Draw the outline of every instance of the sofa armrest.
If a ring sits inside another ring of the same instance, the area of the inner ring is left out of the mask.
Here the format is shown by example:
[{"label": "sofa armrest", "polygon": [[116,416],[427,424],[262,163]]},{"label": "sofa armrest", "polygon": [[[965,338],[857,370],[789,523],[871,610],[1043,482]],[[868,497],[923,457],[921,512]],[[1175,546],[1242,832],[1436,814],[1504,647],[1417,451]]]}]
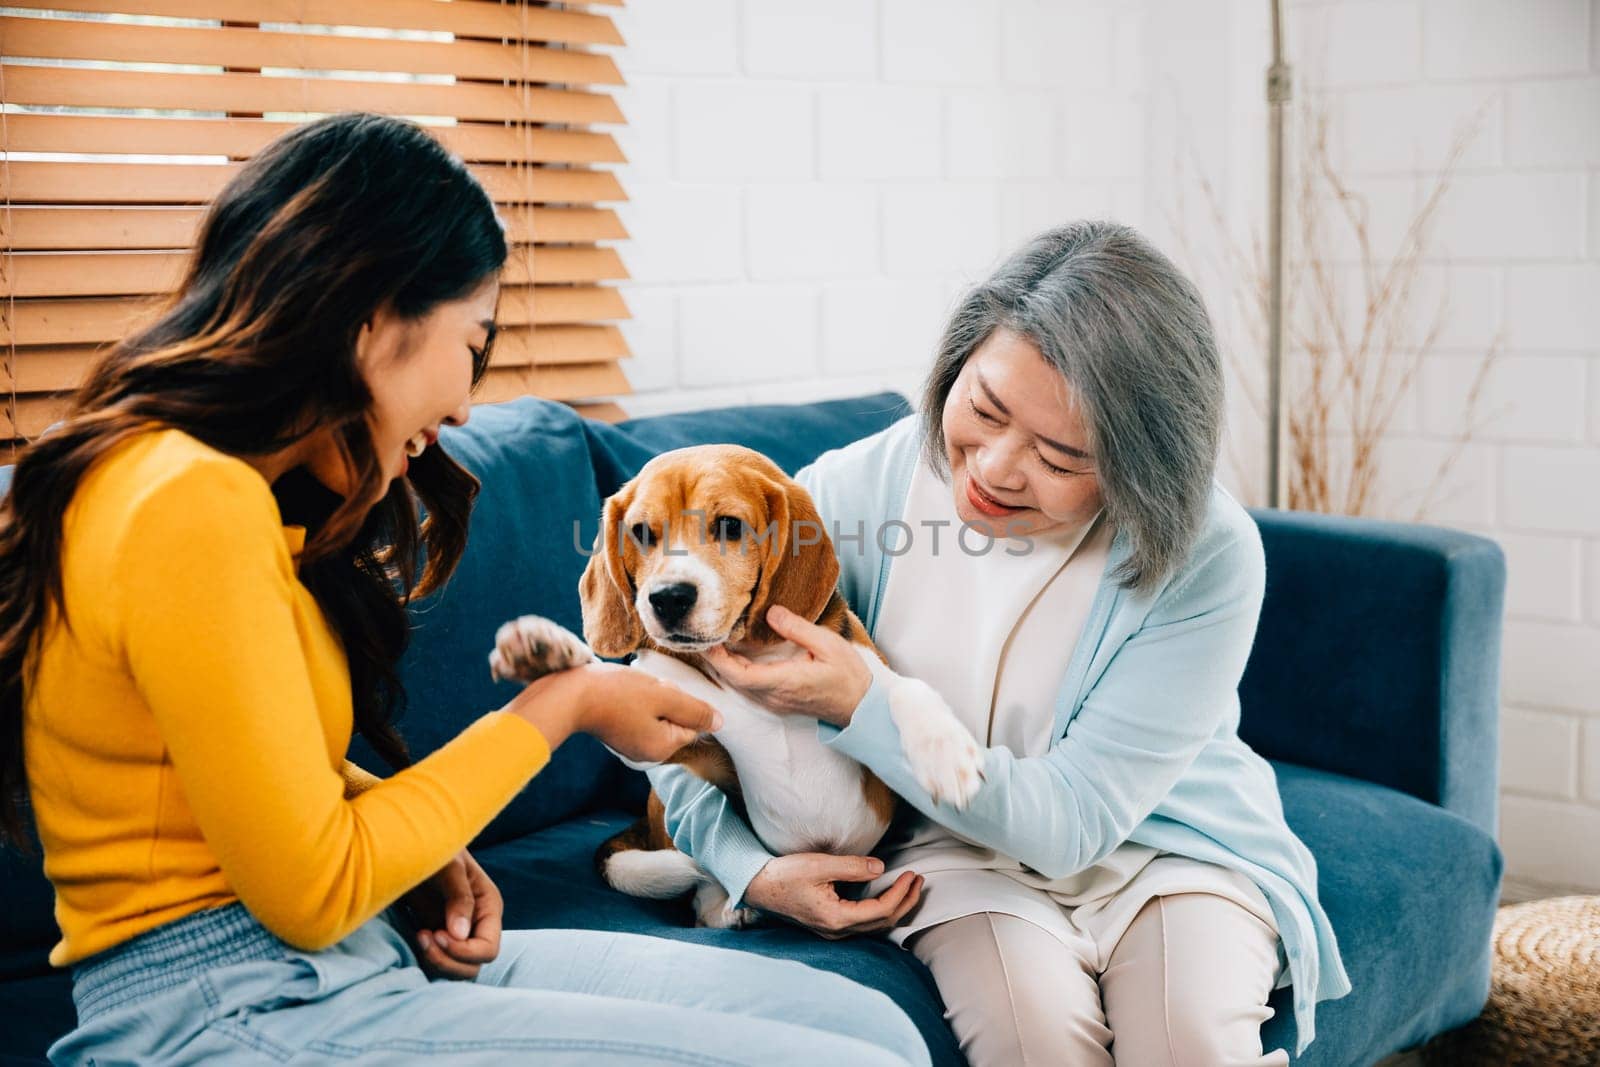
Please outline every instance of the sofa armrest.
[{"label": "sofa armrest", "polygon": [[1494,835],[1497,819],[1499,673],[1506,562],[1498,544],[1480,536],[1433,526],[1270,509],[1250,509],[1263,538],[1267,575],[1260,627],[1241,685],[1242,737],[1263,755],[1386,785],[1451,810]]}]

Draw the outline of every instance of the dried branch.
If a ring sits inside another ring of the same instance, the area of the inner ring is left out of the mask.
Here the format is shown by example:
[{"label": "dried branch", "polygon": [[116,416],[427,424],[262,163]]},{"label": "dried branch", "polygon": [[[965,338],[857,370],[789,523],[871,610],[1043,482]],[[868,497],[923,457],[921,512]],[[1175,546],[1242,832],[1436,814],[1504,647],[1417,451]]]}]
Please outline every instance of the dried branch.
[{"label": "dried branch", "polygon": [[[1285,269],[1285,320],[1290,350],[1302,357],[1296,382],[1284,367],[1286,456],[1289,509],[1369,515],[1379,482],[1380,445],[1447,322],[1448,285],[1415,345],[1412,314],[1418,280],[1428,257],[1432,227],[1456,169],[1484,121],[1483,107],[1459,127],[1441,167],[1389,258],[1377,254],[1368,200],[1349,186],[1334,164],[1327,105],[1313,95],[1299,106],[1299,163],[1290,204],[1298,243]],[[1198,261],[1188,237],[1183,198],[1185,160],[1204,204],[1231,287],[1232,304],[1242,310],[1246,344],[1224,346],[1249,406],[1264,420],[1267,401],[1255,391],[1255,382],[1264,376],[1269,290],[1259,238],[1252,238],[1250,251],[1239,248],[1229,230],[1219,197],[1186,145],[1175,161],[1178,212],[1172,225],[1191,269]],[[1497,338],[1483,354],[1468,395],[1462,431],[1427,487],[1415,518],[1422,519],[1470,438],[1483,427],[1475,417],[1490,365],[1500,349]],[[1336,260],[1338,236],[1354,242],[1359,280],[1355,286]],[[1244,485],[1254,483],[1230,448],[1229,459]]]}]

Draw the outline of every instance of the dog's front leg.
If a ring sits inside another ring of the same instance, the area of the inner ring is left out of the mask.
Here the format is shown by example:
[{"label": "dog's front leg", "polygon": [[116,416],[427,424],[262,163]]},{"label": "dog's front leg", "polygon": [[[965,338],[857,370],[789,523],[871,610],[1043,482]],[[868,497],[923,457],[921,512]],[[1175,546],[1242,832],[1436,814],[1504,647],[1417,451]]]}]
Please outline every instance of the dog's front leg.
[{"label": "dog's front leg", "polygon": [[980,788],[984,777],[984,750],[938,692],[925,682],[897,674],[866,648],[858,646],[863,660],[886,688],[889,712],[899,734],[903,754],[918,784],[927,792],[935,804],[946,803],[957,810],[963,810]]},{"label": "dog's front leg", "polygon": [[496,633],[495,649],[489,653],[488,661],[492,678],[530,682],[546,675],[595,661],[594,654],[581,638],[548,618],[535,615],[525,615],[503,624]]}]

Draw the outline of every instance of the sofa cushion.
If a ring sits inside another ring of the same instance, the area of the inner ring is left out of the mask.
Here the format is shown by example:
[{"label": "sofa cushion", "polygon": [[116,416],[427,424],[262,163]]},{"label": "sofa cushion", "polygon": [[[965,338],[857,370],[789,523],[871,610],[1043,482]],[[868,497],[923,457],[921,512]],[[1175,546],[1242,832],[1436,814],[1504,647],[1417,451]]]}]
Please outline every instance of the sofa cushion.
[{"label": "sofa cushion", "polygon": [[[1488,836],[1460,817],[1383,787],[1289,764],[1275,764],[1288,821],[1318,859],[1320,897],[1334,924],[1354,989],[1350,996],[1318,1006],[1318,1038],[1297,1063],[1313,1067],[1371,1063],[1475,1017],[1488,990],[1489,944],[1500,871],[1500,854]],[[597,811],[475,853],[503,892],[506,928],[585,928],[629,931],[763,952],[841,973],[891,995],[922,1030],[937,1063],[963,1062],[942,1018],[941,1004],[927,971],[908,953],[875,939],[828,942],[790,926],[764,926],[739,932],[695,929],[687,901],[649,901],[614,892],[600,882],[591,864],[594,847],[634,817],[617,811]],[[6,1052],[36,1056],[72,1022],[70,988],[64,973],[43,978],[6,982],[0,997],[0,1031]],[[1286,989],[1271,1001],[1276,1013],[1263,1029],[1265,1047],[1294,1047],[1295,1029]]]},{"label": "sofa cushion", "polygon": [[897,393],[887,393],[800,405],[759,405],[688,412],[642,418],[611,425],[595,422],[586,423],[600,494],[607,497],[636,473],[648,459],[661,452],[693,445],[720,443],[739,444],[765,454],[791,475],[824,452],[880,431],[910,411],[907,401]]},{"label": "sofa cushion", "polygon": [[[32,854],[25,856],[17,850],[0,846],[0,899],[5,902],[0,911],[0,980],[46,974],[51,971],[47,954],[61,937],[54,915],[54,892],[43,871],[42,850],[35,835]],[[31,832],[31,817],[25,803],[23,811]]]},{"label": "sofa cushion", "polygon": [[928,970],[911,955],[883,940],[862,938],[830,942],[792,925],[763,925],[742,931],[696,928],[687,897],[667,902],[632,897],[611,890],[597,876],[591,859],[598,844],[633,820],[633,815],[599,810],[519,840],[503,842],[475,854],[500,889],[505,901],[505,929],[578,928],[630,932],[749,951],[797,961],[846,976],[889,995],[911,1018],[923,1035],[936,1064],[962,1067],[965,1061],[942,1015],[942,1005]]},{"label": "sofa cushion", "polygon": [[[1316,857],[1320,899],[1334,927],[1353,989],[1346,997],[1317,1006],[1317,1037],[1298,1064],[1323,1065],[1370,1064],[1476,1017],[1487,997],[1491,954],[1489,938],[1498,901],[1501,855],[1493,839],[1467,819],[1382,786],[1290,764],[1274,763],[1287,821]],[[1270,1001],[1277,1014],[1263,1028],[1265,1047],[1294,1047],[1296,1034],[1288,988]]]},{"label": "sofa cushion", "polygon": [[[566,405],[526,397],[512,402],[475,408],[466,426],[444,428],[439,444],[483,483],[471,519],[467,546],[455,574],[443,590],[411,606],[412,641],[399,666],[408,704],[397,725],[418,760],[446,742],[481,715],[505,704],[517,694],[516,684],[491,680],[486,662],[498,625],[522,614],[543,614],[570,628],[581,629],[577,589],[586,558],[574,549],[574,523],[586,519],[591,538],[600,507],[581,419]],[[607,790],[616,761],[588,735],[574,735],[553,762],[492,821],[477,843],[488,843],[549,826],[595,803]],[[381,775],[389,772],[359,738],[350,751],[353,759]]]},{"label": "sofa cushion", "polygon": [[[1314,1066],[1371,1063],[1475,1017],[1488,991],[1489,931],[1498,893],[1500,855],[1493,841],[1467,820],[1388,788],[1294,765],[1275,764],[1288,821],[1317,857],[1321,900],[1334,924],[1354,989],[1347,997],[1318,1006],[1318,1037],[1296,1063]],[[941,1002],[924,967],[912,957],[880,940],[827,942],[786,925],[731,932],[695,929],[687,902],[642,900],[611,891],[594,874],[590,860],[594,846],[629,820],[625,813],[593,812],[568,823],[478,854],[505,895],[507,927],[575,927],[630,931],[741,948],[797,959],[859,979],[892,995],[920,1026],[939,1062],[948,1054]],[[1274,1016],[1263,1028],[1264,1047],[1294,1048],[1296,1034],[1289,989],[1274,994]]]},{"label": "sofa cushion", "polygon": [[64,970],[31,978],[7,980],[0,987],[0,1066],[46,1064],[45,1054],[49,1046],[77,1026],[70,974]]},{"label": "sofa cushion", "polygon": [[1268,560],[1265,595],[1254,648],[1240,685],[1242,738],[1265,757],[1320,768],[1393,788],[1461,814],[1494,834],[1497,803],[1500,637],[1505,581],[1505,555],[1495,542],[1473,534],[1435,526],[1262,508],[1253,510]]}]

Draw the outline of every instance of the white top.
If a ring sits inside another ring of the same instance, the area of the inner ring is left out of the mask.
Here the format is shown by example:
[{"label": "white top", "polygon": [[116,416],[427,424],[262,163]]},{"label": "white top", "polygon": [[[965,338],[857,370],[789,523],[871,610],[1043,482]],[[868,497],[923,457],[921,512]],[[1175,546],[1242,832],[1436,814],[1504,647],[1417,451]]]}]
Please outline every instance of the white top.
[{"label": "white top", "polygon": [[[1114,530],[1101,512],[1083,526],[1033,535],[1030,541],[1000,538],[985,552],[986,539],[971,530],[958,540],[961,525],[949,485],[919,458],[901,518],[912,531],[896,545],[873,639],[895,671],[932,685],[985,747],[1004,746],[1020,757],[1042,755],[1053,743],[1054,703],[1103,574]],[[1105,957],[1149,898],[1179,892],[1211,892],[1234,901],[1277,930],[1270,907],[1257,885],[1240,873],[1126,841],[1093,867],[1053,881],[918,814],[886,848],[886,871],[866,891],[876,896],[907,868],[926,876],[920,905],[890,936],[897,944],[923,928],[981,911],[1005,912],[1036,924],[1068,941],[1071,927],[1091,923]]]}]

